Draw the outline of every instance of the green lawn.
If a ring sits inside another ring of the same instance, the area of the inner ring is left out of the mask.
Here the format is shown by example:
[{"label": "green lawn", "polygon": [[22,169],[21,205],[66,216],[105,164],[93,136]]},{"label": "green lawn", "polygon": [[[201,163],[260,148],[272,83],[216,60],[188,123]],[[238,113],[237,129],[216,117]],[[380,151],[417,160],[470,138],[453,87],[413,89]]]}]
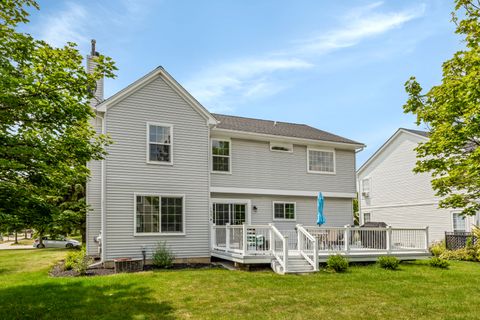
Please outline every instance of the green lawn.
[{"label": "green lawn", "polygon": [[403,263],[400,271],[387,271],[371,265],[354,267],[346,274],[333,274],[322,272],[305,276],[279,276],[270,271],[252,272],[218,270],[214,269],[204,270],[165,271],[80,278],[49,278],[48,273],[50,264],[66,255],[64,250],[45,249],[41,250],[0,250],[0,319],[180,319],[218,318],[240,319],[376,319],[480,319],[480,310],[477,303],[480,285],[480,263],[454,262],[449,270],[433,269],[423,262]]}]

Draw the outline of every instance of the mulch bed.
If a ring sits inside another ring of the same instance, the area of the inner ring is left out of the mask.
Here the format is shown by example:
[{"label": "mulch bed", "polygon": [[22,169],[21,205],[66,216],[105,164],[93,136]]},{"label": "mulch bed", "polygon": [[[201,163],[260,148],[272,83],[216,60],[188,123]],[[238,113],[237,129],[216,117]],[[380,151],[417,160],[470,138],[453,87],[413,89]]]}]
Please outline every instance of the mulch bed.
[{"label": "mulch bed", "polygon": [[[185,263],[181,264],[174,264],[171,268],[167,269],[161,269],[156,267],[152,265],[145,265],[143,271],[168,270],[196,269],[204,269],[221,268],[223,267],[213,264],[198,264],[200,263],[188,264]],[[55,264],[51,270],[49,274],[52,277],[76,277],[80,276],[79,273],[73,270],[64,270],[64,261],[63,260]],[[115,274],[115,270],[112,268],[104,268],[98,267],[87,270],[85,277],[86,276],[99,276]]]}]

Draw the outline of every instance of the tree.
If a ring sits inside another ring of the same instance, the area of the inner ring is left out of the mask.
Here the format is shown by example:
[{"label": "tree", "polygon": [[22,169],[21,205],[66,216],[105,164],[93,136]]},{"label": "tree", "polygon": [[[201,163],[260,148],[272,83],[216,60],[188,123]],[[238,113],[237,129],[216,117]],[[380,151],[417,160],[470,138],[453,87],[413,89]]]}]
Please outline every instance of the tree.
[{"label": "tree", "polygon": [[94,97],[94,90],[97,80],[103,77],[114,77],[115,64],[111,59],[102,55],[96,56],[96,67],[92,73],[87,73],[83,65],[83,59],[74,43],[67,43],[63,48],[57,48],[16,30],[19,24],[28,22],[28,8],[39,9],[35,0],[8,0],[0,2],[0,177],[0,219],[4,220],[20,216],[32,227],[41,232],[45,231],[55,215],[59,215],[58,199],[65,196],[65,190],[79,181],[86,181],[89,171],[86,165],[88,161],[102,159],[105,155],[104,146],[110,142],[108,137],[101,135],[97,136],[89,121],[95,114],[88,102]]},{"label": "tree", "polygon": [[404,112],[416,115],[417,119],[417,125],[424,123],[430,128],[429,140],[416,148],[418,160],[414,172],[430,172],[432,176],[432,185],[438,196],[442,197],[440,208],[462,208],[465,215],[474,215],[480,208],[480,52],[480,2],[476,0],[456,0],[452,21],[456,24],[456,33],[464,37],[466,46],[464,50],[459,51],[454,54],[453,58],[443,63],[443,76],[441,84],[433,87],[426,93],[422,94],[422,88],[413,76],[406,84],[406,90],[409,96],[408,100],[404,106]]}]

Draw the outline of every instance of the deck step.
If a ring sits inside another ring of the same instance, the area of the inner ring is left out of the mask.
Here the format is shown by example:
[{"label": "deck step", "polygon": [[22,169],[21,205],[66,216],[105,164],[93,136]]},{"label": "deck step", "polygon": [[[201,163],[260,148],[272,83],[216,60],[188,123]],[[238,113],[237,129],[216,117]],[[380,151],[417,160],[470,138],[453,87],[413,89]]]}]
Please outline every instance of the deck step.
[{"label": "deck step", "polygon": [[283,270],[283,268],[280,263],[276,260],[272,260],[271,266],[273,271],[279,274],[287,274],[285,273],[293,274],[310,273],[315,271],[312,265],[305,260],[302,256],[295,255],[291,256],[289,254],[288,260],[288,264],[287,271]]}]

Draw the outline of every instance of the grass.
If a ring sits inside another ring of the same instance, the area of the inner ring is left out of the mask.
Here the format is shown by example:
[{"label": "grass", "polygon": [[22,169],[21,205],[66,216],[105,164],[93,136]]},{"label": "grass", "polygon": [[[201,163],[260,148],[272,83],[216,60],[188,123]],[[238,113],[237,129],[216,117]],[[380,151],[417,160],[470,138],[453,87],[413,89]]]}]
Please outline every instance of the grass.
[{"label": "grass", "polygon": [[479,319],[478,307],[475,302],[480,284],[480,264],[453,261],[449,270],[433,269],[425,261],[402,263],[399,271],[384,270],[374,265],[351,267],[347,273],[341,274],[322,272],[305,276],[292,275],[280,276],[269,271],[251,272],[222,270],[218,269],[196,270],[162,271],[94,277],[72,278],[50,278],[47,273],[52,263],[65,255],[65,250],[46,249],[42,250],[0,250],[0,318],[5,319],[196,319],[366,319],[385,318],[408,319]]},{"label": "grass", "polygon": [[13,241],[11,245],[33,245],[34,239],[18,239],[18,244],[14,244]]}]

